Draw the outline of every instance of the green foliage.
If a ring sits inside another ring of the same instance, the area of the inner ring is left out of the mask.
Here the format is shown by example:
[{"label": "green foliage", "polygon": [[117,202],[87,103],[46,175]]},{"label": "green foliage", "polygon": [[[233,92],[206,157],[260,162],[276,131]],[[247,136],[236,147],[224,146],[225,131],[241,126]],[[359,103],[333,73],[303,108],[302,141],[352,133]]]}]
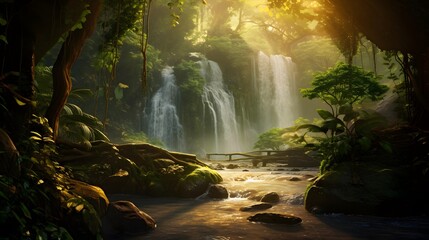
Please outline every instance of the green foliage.
[{"label": "green foliage", "polygon": [[225,83],[231,91],[235,93],[235,97],[238,99],[242,97],[241,94],[245,94],[246,90],[242,88],[250,87],[251,86],[242,83],[248,81],[252,78],[251,77],[249,69],[251,69],[251,62],[249,61],[254,53],[246,42],[239,35],[232,33],[217,37],[209,37],[201,47],[201,52],[204,52],[207,58],[216,62],[217,62],[222,70],[223,76]]},{"label": "green foliage", "polygon": [[97,236],[97,239],[102,239],[100,235],[101,223],[101,221],[95,209],[90,203],[80,196],[76,196],[76,197],[69,198],[66,202],[66,207],[69,215],[73,213],[77,214],[81,214],[83,222],[86,225],[93,236]]},{"label": "green foliage", "polygon": [[185,96],[189,96],[189,95],[201,97],[205,83],[205,79],[201,76],[199,64],[193,61],[187,61],[183,60],[176,66],[175,66],[174,70],[178,85],[180,87],[181,91]]},{"label": "green foliage", "polygon": [[[0,227],[0,236],[10,239],[73,239],[69,232],[68,227],[60,220],[64,217],[63,213],[67,212],[62,203],[64,196],[72,194],[67,190],[65,178],[69,173],[54,160],[57,156],[55,144],[51,137],[53,132],[48,125],[47,119],[41,117],[33,116],[31,124],[32,131],[27,141],[20,143],[20,149],[22,149],[17,160],[20,164],[20,176],[11,176],[0,174],[0,224],[8,228]],[[93,226],[94,236],[100,236],[101,229],[100,226]],[[99,218],[95,212],[90,212],[91,218]],[[91,204],[85,203],[83,208],[91,208]],[[85,223],[92,226],[93,220]]]},{"label": "green foliage", "polygon": [[[0,33],[0,41],[1,41],[6,44],[8,43],[6,35],[5,35],[2,33]],[[7,25],[7,21],[2,17],[0,15],[0,28],[1,26],[5,26]]]},{"label": "green foliage", "polygon": [[140,17],[141,11],[141,7],[145,0],[138,0],[126,1],[122,0],[118,1],[112,0],[107,0],[104,4],[104,10],[103,14],[100,19],[99,23],[102,27],[103,31],[103,42],[100,48],[105,50],[110,51],[112,47],[120,45],[121,42],[128,31],[133,28],[135,24]]},{"label": "green foliage", "polygon": [[307,129],[308,132],[314,132],[326,134],[326,138],[320,140],[320,144],[316,147],[322,159],[321,168],[322,173],[328,170],[337,163],[344,161],[354,161],[360,159],[365,155],[374,153],[380,150],[391,152],[387,143],[376,137],[372,130],[385,126],[386,120],[378,114],[374,112],[354,110],[353,104],[363,101],[364,99],[377,100],[388,90],[387,86],[380,85],[373,74],[351,65],[340,63],[334,68],[329,69],[325,72],[317,74],[314,81],[312,83],[313,87],[301,90],[304,97],[311,99],[316,98],[320,98],[330,107],[331,111],[320,109],[317,111],[322,120],[319,124],[303,124],[296,129]]},{"label": "green foliage", "polygon": [[328,170],[337,163],[345,161],[357,161],[371,154],[375,154],[380,152],[391,153],[392,151],[388,142],[382,139],[375,134],[372,130],[383,128],[386,124],[386,119],[380,115],[374,112],[362,111],[357,112],[353,111],[345,114],[343,119],[351,119],[348,123],[338,118],[328,118],[328,120],[323,120],[320,125],[313,125],[311,124],[298,126],[302,129],[304,128],[311,132],[322,132],[326,134],[328,131],[335,132],[329,137],[323,138],[319,138],[319,144],[316,148],[322,161],[320,169],[322,173]]},{"label": "green foliage", "polygon": [[60,118],[60,124],[59,133],[58,137],[64,141],[76,143],[91,147],[91,141],[100,140],[109,141],[108,137],[103,133],[103,125],[100,120],[93,116],[82,111],[80,107],[74,104],[67,103],[64,107],[61,113]]},{"label": "green foliage", "polygon": [[[85,8],[81,13],[80,20],[71,27],[70,31],[73,31],[77,29],[82,29],[83,27],[83,25],[82,25],[86,20],[86,16],[92,12],[89,9],[89,4],[85,4]],[[71,20],[67,19],[66,18],[66,22]]]},{"label": "green foliage", "polygon": [[121,141],[125,143],[148,143],[156,146],[163,147],[163,143],[159,141],[151,139],[143,132],[123,132],[122,134]]},{"label": "green foliage", "polygon": [[314,72],[318,72],[322,71],[335,64],[342,59],[339,51],[329,38],[325,37],[316,37],[309,40],[298,43],[292,50],[292,59],[301,69],[305,70],[304,75],[304,79],[311,79]]},{"label": "green foliage", "polygon": [[365,71],[361,68],[343,63],[339,63],[333,68],[328,69],[327,71],[316,74],[312,83],[312,87],[310,88],[300,89],[303,96],[310,99],[319,98],[329,105],[331,112],[334,117],[338,117],[339,113],[340,107],[363,101],[365,99],[369,99],[373,101],[380,99],[382,95],[388,91],[388,87],[384,85],[380,85],[376,80],[376,78],[373,73]]},{"label": "green foliage", "polygon": [[[295,126],[290,127],[286,128],[273,128],[265,132],[258,136],[258,139],[253,148],[255,149],[266,150],[266,149],[279,150],[283,147],[296,147],[301,146],[310,145],[314,144],[319,136],[310,136],[306,134],[308,133],[302,129],[308,129],[309,132],[319,132],[320,127],[317,126],[315,121],[311,125],[307,119],[300,118],[295,121]],[[317,130],[311,131],[313,127],[318,129]]]},{"label": "green foliage", "polygon": [[[104,128],[102,123],[95,117],[83,111],[80,107],[75,104],[67,103],[64,107],[60,115],[59,138],[65,141],[81,144],[88,146],[90,146],[90,141],[101,140],[110,141],[103,131]],[[40,65],[41,66],[36,66],[35,70],[36,86],[38,91],[36,96],[37,98],[37,111],[42,114],[47,108],[52,96],[52,71],[52,67]],[[86,99],[90,96],[92,96],[92,92],[87,89],[73,89],[69,96],[69,100],[79,100],[81,101]],[[120,91],[128,86],[119,84]]]},{"label": "green foliage", "polygon": [[253,148],[263,150],[267,149],[278,150],[283,146],[285,146],[285,141],[282,137],[282,135],[286,132],[286,128],[273,128],[262,134],[258,137],[258,141],[255,144]]}]

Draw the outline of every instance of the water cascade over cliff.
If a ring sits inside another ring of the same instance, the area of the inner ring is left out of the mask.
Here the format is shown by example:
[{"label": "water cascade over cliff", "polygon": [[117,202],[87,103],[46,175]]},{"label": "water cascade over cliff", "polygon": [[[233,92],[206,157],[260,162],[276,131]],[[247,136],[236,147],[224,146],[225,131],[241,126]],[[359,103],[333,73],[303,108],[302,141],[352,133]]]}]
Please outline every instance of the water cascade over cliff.
[{"label": "water cascade over cliff", "polygon": [[241,142],[239,138],[238,128],[236,119],[234,98],[232,94],[226,91],[223,81],[222,72],[219,66],[216,62],[209,60],[200,60],[201,74],[206,81],[202,95],[203,107],[203,111],[205,142],[204,147],[206,151],[225,152],[241,150]]},{"label": "water cascade over cliff", "polygon": [[[250,84],[247,92],[233,92],[241,90],[228,87],[228,79],[224,81],[222,70],[216,62],[201,57],[198,61],[201,76],[204,80],[202,91],[189,99],[189,92],[180,94],[182,84],[189,80],[188,78],[179,78],[176,85],[176,78],[172,67],[165,67],[162,72],[162,84],[153,94],[145,109],[145,122],[147,134],[153,139],[160,140],[169,150],[192,152],[197,154],[245,151],[251,151],[258,135],[274,127],[288,127],[294,125],[294,120],[299,117],[298,107],[298,90],[295,85],[295,66],[290,58],[280,55],[269,55],[259,52],[255,58],[251,68],[254,80]],[[247,97],[233,98],[240,95]]]},{"label": "water cascade over cliff", "polygon": [[167,149],[173,150],[184,151],[185,147],[184,130],[178,116],[177,109],[178,103],[179,105],[178,96],[179,90],[177,86],[173,68],[167,65],[162,71],[162,87],[155,93],[150,102],[150,106],[147,123],[148,133],[149,137],[161,141]]},{"label": "water cascade over cliff", "polygon": [[293,126],[295,121],[299,116],[297,104],[298,104],[298,90],[295,83],[295,66],[290,57],[286,57],[282,55],[267,55],[259,51],[257,59],[257,78],[256,83],[259,101],[259,126],[263,132],[264,131],[274,127],[286,127]]}]

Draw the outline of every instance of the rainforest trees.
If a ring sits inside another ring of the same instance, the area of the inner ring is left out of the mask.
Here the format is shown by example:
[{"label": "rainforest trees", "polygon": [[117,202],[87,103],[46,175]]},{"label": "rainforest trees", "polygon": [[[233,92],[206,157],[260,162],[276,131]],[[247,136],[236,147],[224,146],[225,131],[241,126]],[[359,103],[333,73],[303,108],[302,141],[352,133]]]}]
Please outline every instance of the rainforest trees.
[{"label": "rainforest trees", "polygon": [[[370,0],[354,1],[332,0],[267,0],[271,7],[284,8],[293,13],[306,17],[315,21],[333,38],[339,48],[347,58],[356,53],[359,35],[362,34],[382,50],[395,52],[403,70],[405,84],[408,89],[407,105],[411,114],[408,116],[410,123],[423,129],[429,129],[429,84],[429,27],[427,23],[429,19],[429,2],[417,0]],[[318,11],[308,12],[306,5],[318,5]]]},{"label": "rainforest trees", "polygon": [[1,17],[4,23],[1,27],[0,33],[3,37],[0,43],[0,106],[2,107],[0,125],[11,136],[14,141],[20,141],[27,138],[29,121],[35,103],[34,99],[35,87],[33,68],[50,48],[57,43],[61,36],[65,38],[53,68],[53,96],[49,107],[46,113],[50,125],[54,131],[54,138],[56,137],[60,112],[66,101],[71,89],[71,81],[70,72],[73,64],[79,55],[85,41],[94,30],[102,1],[98,0],[75,1],[69,0],[59,2],[54,0],[26,1],[17,1],[1,2]]}]

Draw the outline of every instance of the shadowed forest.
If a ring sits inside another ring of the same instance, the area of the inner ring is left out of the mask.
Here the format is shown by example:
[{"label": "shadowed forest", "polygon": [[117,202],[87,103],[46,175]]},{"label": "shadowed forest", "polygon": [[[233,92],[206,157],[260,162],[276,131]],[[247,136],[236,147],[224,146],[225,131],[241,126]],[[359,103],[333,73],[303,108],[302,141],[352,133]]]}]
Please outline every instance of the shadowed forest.
[{"label": "shadowed forest", "polygon": [[[301,171],[302,178],[310,178],[307,184],[293,185],[293,190],[299,192],[297,204],[312,217],[335,213],[357,216],[404,217],[427,216],[429,209],[428,189],[429,177],[429,2],[414,0],[371,0],[353,1],[331,0],[128,0],[37,0],[0,0],[0,239],[116,239],[126,235],[141,236],[157,230],[157,219],[142,211],[129,199],[155,199],[152,207],[161,213],[177,208],[171,201],[187,206],[189,199],[222,199],[243,198],[265,202],[254,206],[249,211],[265,210],[285,199],[282,195],[263,201],[271,192],[263,197],[254,193],[245,194],[249,187],[244,179],[257,172],[279,192],[283,192],[280,176],[274,181],[262,174],[286,168],[288,172]],[[306,221],[292,215],[272,213],[268,217],[257,215],[246,219],[251,222],[264,222],[270,224],[305,225]],[[288,209],[292,198],[276,206]],[[243,168],[242,176],[227,171]],[[198,216],[190,210],[183,216]],[[192,239],[184,235],[173,239]]]}]

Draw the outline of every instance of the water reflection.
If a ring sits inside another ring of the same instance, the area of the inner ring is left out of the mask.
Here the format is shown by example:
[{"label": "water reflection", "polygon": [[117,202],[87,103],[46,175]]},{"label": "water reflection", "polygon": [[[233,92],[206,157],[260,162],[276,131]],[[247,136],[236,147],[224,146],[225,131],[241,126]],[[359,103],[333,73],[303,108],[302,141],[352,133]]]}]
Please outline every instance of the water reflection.
[{"label": "water reflection", "polygon": [[[272,171],[268,169],[251,169],[247,172],[243,172],[242,169],[224,170],[219,171],[224,179],[223,185],[230,191],[230,198],[224,200],[212,199],[202,196],[196,199],[164,198],[150,198],[138,196],[122,195],[110,196],[111,200],[126,199],[132,201],[141,209],[153,217],[157,222],[159,228],[143,236],[116,236],[110,239],[176,239],[180,240],[195,239],[331,239],[429,239],[429,217],[399,218],[387,218],[363,216],[349,216],[338,214],[314,215],[304,210],[304,192],[308,183],[308,178],[317,174],[317,169],[300,169],[300,171],[286,169],[282,171]],[[269,212],[294,215],[299,217],[303,220],[301,224],[294,226],[290,226],[271,224],[257,224],[249,222],[247,218],[257,212],[244,212],[239,210],[240,208],[257,204],[262,196],[269,192],[277,192],[280,196],[280,202],[269,209],[259,212]],[[291,181],[294,176],[300,179]]]}]

